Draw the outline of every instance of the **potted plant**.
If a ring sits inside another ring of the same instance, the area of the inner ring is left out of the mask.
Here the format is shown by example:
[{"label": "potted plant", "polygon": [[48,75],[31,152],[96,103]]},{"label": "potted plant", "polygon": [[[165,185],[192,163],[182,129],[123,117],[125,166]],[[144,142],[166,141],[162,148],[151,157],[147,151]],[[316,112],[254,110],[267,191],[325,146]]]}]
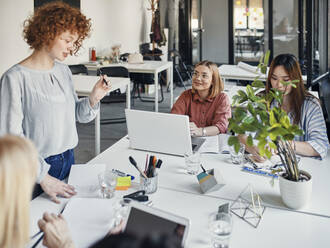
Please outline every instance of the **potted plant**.
[{"label": "potted plant", "polygon": [[[233,113],[232,117],[229,121],[229,129],[235,133],[235,136],[231,136],[228,140],[228,144],[235,147],[236,153],[241,146],[237,135],[247,135],[247,146],[253,146],[253,139],[252,135],[247,133],[254,133],[260,155],[270,158],[272,155],[271,149],[276,150],[284,166],[284,171],[279,178],[280,190],[283,202],[289,207],[295,209],[303,207],[309,200],[311,193],[312,180],[310,174],[304,171],[299,170],[297,160],[292,141],[296,135],[302,135],[303,131],[296,125],[291,124],[288,114],[281,108],[284,93],[276,89],[271,89],[268,93],[261,90],[266,88],[264,84],[260,79],[258,75],[251,85],[247,85],[246,91],[239,90],[233,98]],[[270,52],[268,51],[260,60],[258,67],[261,73],[265,74],[267,70],[267,66]],[[289,82],[280,81],[284,85],[290,85],[295,88],[299,80],[293,80]],[[278,102],[277,106],[271,107],[272,100]]]}]

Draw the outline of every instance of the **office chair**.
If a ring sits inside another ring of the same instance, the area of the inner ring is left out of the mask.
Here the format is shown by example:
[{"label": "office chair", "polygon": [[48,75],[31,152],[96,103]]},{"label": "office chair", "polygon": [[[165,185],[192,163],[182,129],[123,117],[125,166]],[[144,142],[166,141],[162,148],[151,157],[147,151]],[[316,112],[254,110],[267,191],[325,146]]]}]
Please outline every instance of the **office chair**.
[{"label": "office chair", "polygon": [[[134,106],[134,99],[138,98],[143,102],[154,102],[154,97],[150,97],[146,96],[142,97],[141,94],[141,90],[144,89],[144,85],[149,85],[154,84],[154,75],[149,73],[130,73],[130,77],[132,82],[133,82],[132,98],[132,103]],[[157,101],[159,103],[163,102],[164,98],[163,91],[163,80],[161,80],[165,77],[163,76],[163,72],[162,72],[158,74],[158,80],[160,87],[161,95],[161,99]],[[161,60],[159,56],[144,56],[143,59],[146,60]],[[137,92],[137,97],[135,96],[136,94]],[[159,89],[154,89],[157,90]]]},{"label": "office chair", "polygon": [[[174,66],[174,73],[176,85],[180,87],[184,87],[184,89],[186,89],[186,85],[191,85],[192,76],[191,78],[191,76],[193,71],[193,67],[191,66],[187,66],[182,59],[181,55],[180,54],[177,50],[170,50],[169,53]],[[185,81],[188,81],[188,84],[185,84]]]},{"label": "office chair", "polygon": [[[129,73],[127,69],[127,68],[120,66],[112,66],[108,67],[102,67],[97,70],[97,75],[106,75],[110,77],[122,77],[129,78]],[[126,102],[126,93],[124,94],[121,93],[120,89],[114,90],[116,91],[111,92],[109,96],[104,97],[101,101],[103,103],[113,103]],[[125,123],[126,121],[125,117],[121,117],[119,118],[105,119],[101,119],[101,124],[110,124],[121,123]]]},{"label": "office chair", "polygon": [[86,66],[82,64],[77,64],[75,65],[69,65],[69,67],[73,75],[82,74],[88,75],[88,70]]}]

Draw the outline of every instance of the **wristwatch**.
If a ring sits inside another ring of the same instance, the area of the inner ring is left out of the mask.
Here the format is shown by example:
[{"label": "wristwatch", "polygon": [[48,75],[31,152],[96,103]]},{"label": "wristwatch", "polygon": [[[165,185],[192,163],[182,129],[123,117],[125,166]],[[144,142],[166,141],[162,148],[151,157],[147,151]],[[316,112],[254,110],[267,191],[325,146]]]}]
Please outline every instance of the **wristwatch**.
[{"label": "wristwatch", "polygon": [[202,136],[205,137],[206,135],[206,129],[204,128],[202,128]]}]

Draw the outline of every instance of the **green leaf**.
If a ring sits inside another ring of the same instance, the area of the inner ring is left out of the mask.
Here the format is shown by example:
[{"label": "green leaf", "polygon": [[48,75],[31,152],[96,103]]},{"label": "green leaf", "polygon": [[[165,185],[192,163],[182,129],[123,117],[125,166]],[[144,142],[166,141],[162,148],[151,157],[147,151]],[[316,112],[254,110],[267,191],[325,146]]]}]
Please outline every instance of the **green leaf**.
[{"label": "green leaf", "polygon": [[272,154],[268,149],[265,149],[265,154],[269,160],[271,158]]},{"label": "green leaf", "polygon": [[281,117],[280,121],[281,125],[285,128],[289,128],[290,126],[290,120],[288,116],[286,115],[285,115]]},{"label": "green leaf", "polygon": [[269,114],[269,122],[271,126],[275,125],[277,122],[276,118],[275,117],[274,110],[272,109]]},{"label": "green leaf", "polygon": [[267,50],[266,54],[265,54],[263,63],[267,66],[269,61],[270,55],[270,50]]},{"label": "green leaf", "polygon": [[247,145],[251,147],[253,146],[253,139],[251,135],[249,135],[247,139]]},{"label": "green leaf", "polygon": [[251,103],[248,103],[247,107],[249,112],[254,116],[255,116],[256,112]]},{"label": "green leaf", "polygon": [[239,143],[238,137],[236,136],[230,136],[228,139],[228,144],[229,146],[233,146],[235,143]]},{"label": "green leaf", "polygon": [[240,144],[239,142],[234,144],[235,151],[237,154],[239,150],[241,145]]},{"label": "green leaf", "polygon": [[260,80],[254,80],[252,84],[253,87],[260,88],[264,88],[265,87],[264,83]]}]

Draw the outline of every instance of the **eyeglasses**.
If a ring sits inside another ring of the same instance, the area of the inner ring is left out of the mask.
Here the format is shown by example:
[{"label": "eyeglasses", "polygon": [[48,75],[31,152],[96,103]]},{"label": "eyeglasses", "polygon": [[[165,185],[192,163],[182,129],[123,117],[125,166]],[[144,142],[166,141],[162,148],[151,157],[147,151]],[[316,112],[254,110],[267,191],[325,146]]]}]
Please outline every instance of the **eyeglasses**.
[{"label": "eyeglasses", "polygon": [[209,75],[205,73],[199,74],[198,72],[194,71],[192,75],[194,78],[197,78],[201,76],[202,81],[203,80],[205,80],[209,79]]}]

